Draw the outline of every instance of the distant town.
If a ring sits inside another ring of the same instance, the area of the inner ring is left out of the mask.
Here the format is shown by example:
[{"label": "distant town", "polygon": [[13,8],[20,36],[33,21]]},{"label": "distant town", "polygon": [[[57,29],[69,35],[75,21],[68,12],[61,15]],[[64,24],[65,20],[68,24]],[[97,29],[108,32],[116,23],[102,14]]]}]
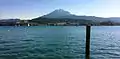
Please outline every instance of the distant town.
[{"label": "distant town", "polygon": [[[41,18],[42,20],[20,20],[20,19],[9,19],[9,20],[0,20],[0,26],[42,26],[42,25],[46,25],[46,26],[82,26],[82,25],[93,25],[93,26],[100,26],[101,25],[109,26],[109,25],[112,26],[113,25],[114,26],[114,25],[120,25],[120,23],[117,23],[117,22],[106,21],[106,22],[94,22],[89,20],[81,20],[79,21],[79,20],[72,20],[72,19],[71,20],[70,19],[63,19],[63,20],[60,20],[61,19],[57,20],[57,19],[54,19],[55,20],[49,21],[50,19],[45,19],[44,17],[43,19]],[[43,20],[44,19],[44,20]]]}]

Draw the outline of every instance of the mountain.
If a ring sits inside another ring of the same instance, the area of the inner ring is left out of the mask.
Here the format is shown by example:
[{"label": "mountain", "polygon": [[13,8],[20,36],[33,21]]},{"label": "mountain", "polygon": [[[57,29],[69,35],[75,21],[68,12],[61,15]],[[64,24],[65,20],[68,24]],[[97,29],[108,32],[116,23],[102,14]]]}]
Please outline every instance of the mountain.
[{"label": "mountain", "polygon": [[56,24],[57,23],[66,23],[67,25],[74,24],[80,24],[78,25],[82,24],[80,25],[86,24],[101,25],[113,25],[117,24],[118,25],[119,24],[120,26],[120,18],[119,17],[115,18],[117,17],[107,18],[92,16],[80,16],[72,14],[69,12],[62,9],[58,9],[50,13],[37,18],[32,19],[33,22],[37,22],[43,24],[47,24],[52,23]]},{"label": "mountain", "polygon": [[[33,20],[28,20],[28,22],[29,22],[36,25],[47,25],[51,24],[54,25],[58,24],[59,26],[59,24],[70,25],[87,25],[85,24],[89,25],[87,24],[96,25],[120,25],[120,17],[117,17],[105,18],[93,16],[80,16],[72,14],[69,12],[62,9],[56,9],[58,10],[54,10],[54,11],[50,13],[37,18],[31,19]],[[21,22],[21,20],[19,19],[0,19],[0,25],[16,25],[17,22]],[[22,22],[24,23],[23,20]]]},{"label": "mountain", "polygon": [[21,21],[19,20],[21,19],[1,19],[0,22],[0,26],[15,26],[17,22]]},{"label": "mountain", "polygon": [[120,17],[110,17],[109,19],[114,22],[120,22]]},{"label": "mountain", "polygon": [[73,15],[69,13],[71,12],[65,11],[62,9],[58,9],[46,15],[42,16],[44,18],[59,18],[67,16],[71,16]]},{"label": "mountain", "polygon": [[106,21],[111,20],[109,18],[105,18],[92,16],[80,16],[74,15],[69,12],[62,9],[58,9],[46,15],[42,16],[42,18],[63,18],[76,19],[81,19],[90,20],[102,22],[102,21]]},{"label": "mountain", "polygon": [[16,22],[20,21],[20,19],[1,19],[0,22]]}]

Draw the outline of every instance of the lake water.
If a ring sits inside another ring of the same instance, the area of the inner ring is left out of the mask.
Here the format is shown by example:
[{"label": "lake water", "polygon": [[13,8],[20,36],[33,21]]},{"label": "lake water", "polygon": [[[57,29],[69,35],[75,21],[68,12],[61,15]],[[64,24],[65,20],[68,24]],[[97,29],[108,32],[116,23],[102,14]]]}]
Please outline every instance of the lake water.
[{"label": "lake water", "polygon": [[[85,27],[83,26],[32,26],[28,27],[22,26],[18,27],[6,26],[1,26],[0,29],[0,59],[85,59]],[[118,26],[94,26],[92,27],[91,36],[91,59],[120,59],[120,27]]]}]

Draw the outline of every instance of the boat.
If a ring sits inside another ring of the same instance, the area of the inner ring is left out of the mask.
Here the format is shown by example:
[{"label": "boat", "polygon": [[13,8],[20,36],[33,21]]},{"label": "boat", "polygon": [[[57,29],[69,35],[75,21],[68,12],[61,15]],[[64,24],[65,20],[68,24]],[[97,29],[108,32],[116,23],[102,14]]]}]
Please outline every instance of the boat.
[{"label": "boat", "polygon": [[29,26],[30,26],[29,22],[28,25]]}]

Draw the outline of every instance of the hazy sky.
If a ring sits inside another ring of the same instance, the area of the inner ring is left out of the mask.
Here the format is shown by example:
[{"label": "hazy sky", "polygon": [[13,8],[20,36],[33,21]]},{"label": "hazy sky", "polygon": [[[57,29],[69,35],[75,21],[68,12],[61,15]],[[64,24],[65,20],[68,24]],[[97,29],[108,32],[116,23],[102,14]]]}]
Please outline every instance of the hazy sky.
[{"label": "hazy sky", "polygon": [[56,9],[63,9],[72,13],[72,14],[81,15],[95,16],[104,17],[120,17],[120,0],[0,0],[0,18],[16,18],[25,19],[29,19],[44,15],[50,12],[51,12]]}]

